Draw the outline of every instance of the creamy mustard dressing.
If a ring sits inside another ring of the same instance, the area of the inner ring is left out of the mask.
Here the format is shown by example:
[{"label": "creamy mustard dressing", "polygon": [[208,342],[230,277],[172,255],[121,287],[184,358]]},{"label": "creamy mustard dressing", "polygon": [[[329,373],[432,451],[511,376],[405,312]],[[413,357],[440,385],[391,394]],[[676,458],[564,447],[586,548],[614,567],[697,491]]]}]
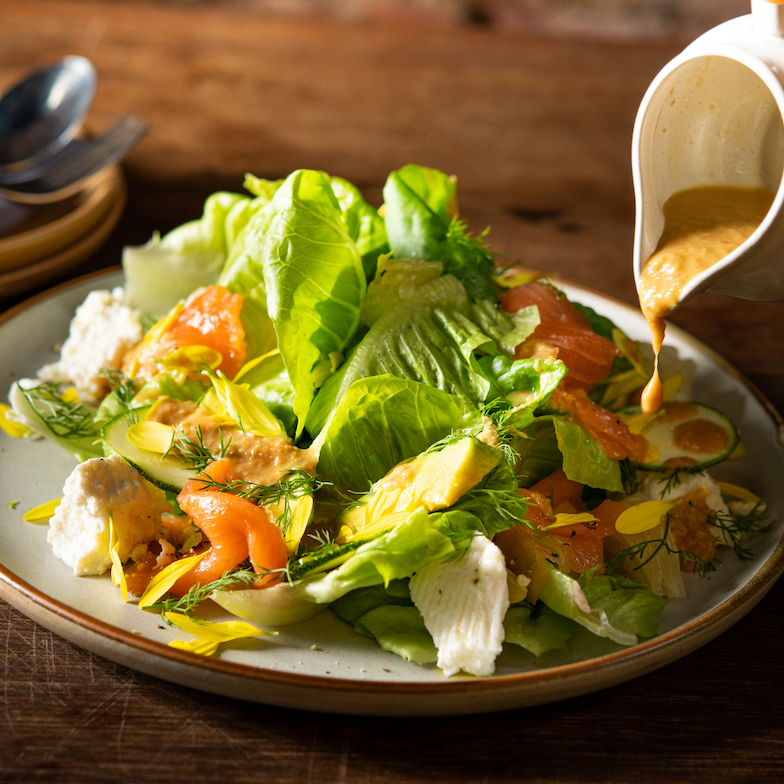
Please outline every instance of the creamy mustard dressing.
[{"label": "creamy mustard dressing", "polygon": [[288,471],[299,469],[315,476],[317,459],[314,450],[296,448],[287,437],[262,437],[244,432],[220,419],[195,403],[170,399],[161,399],[150,412],[149,420],[181,428],[184,434],[194,442],[200,441],[212,455],[223,453],[225,459],[232,463],[230,477],[262,485],[271,485],[281,480]]},{"label": "creamy mustard dressing", "polygon": [[651,330],[655,361],[654,374],[642,393],[641,404],[644,413],[656,412],[662,404],[662,388],[658,372],[658,358],[665,332],[664,320],[677,304],[682,291],[688,282],[732,252],[753,234],[769,210],[775,195],[767,188],[747,188],[731,186],[706,186],[681,191],[670,197],[663,207],[665,223],[657,248],[643,268],[638,288],[641,307]]}]

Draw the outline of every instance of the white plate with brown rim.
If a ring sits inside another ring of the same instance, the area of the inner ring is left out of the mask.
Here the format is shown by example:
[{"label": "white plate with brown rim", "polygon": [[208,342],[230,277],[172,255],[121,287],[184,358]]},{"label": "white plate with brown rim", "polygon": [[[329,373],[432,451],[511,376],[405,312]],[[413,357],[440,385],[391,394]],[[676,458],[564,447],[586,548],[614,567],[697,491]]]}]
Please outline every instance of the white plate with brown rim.
[{"label": "white plate with brown rim", "polygon": [[[625,649],[581,630],[573,635],[568,652],[552,652],[537,659],[517,646],[505,645],[493,677],[445,677],[434,665],[421,667],[383,651],[372,641],[357,634],[328,611],[308,621],[281,629],[276,637],[263,637],[225,650],[216,658],[208,658],[170,648],[167,643],[184,635],[160,623],[160,617],[123,602],[108,576],[77,579],[68,567],[53,556],[46,540],[46,526],[28,524],[21,518],[25,510],[61,495],[64,481],[75,465],[73,459],[48,442],[13,439],[0,430],[0,596],[33,620],[79,646],[141,672],[209,692],[262,703],[326,712],[377,715],[450,715],[478,713],[531,706],[592,692],[635,678],[674,661],[710,641],[745,615],[767,593],[784,568],[784,421],[734,369],[709,349],[677,328],[670,327],[667,342],[695,364],[694,398],[723,410],[738,423],[747,457],[717,468],[715,476],[747,487],[766,499],[776,526],[747,540],[755,555],[741,562],[727,549],[720,556],[724,564],[702,580],[686,575],[687,599],[670,601],[661,617],[659,636]],[[90,290],[123,284],[121,271],[110,271],[74,281],[25,302],[0,317],[0,385],[2,397],[15,379],[34,376],[39,367],[56,359],[56,347],[65,339],[74,311]],[[628,335],[644,341],[648,335],[642,315],[630,307],[584,289],[563,284],[568,295],[614,320]],[[216,620],[224,613],[213,607],[207,616]]]}]

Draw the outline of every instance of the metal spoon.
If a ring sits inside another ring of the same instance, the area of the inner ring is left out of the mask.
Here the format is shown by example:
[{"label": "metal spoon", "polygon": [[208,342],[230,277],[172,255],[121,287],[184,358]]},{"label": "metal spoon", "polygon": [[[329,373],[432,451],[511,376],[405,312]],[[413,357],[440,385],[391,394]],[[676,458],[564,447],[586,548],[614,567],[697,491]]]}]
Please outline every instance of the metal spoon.
[{"label": "metal spoon", "polygon": [[0,196],[11,201],[30,204],[45,204],[67,198],[82,189],[93,176],[119,162],[132,147],[147,133],[148,125],[137,117],[129,116],[120,120],[107,132],[95,140],[75,139],[59,154],[48,163],[39,167],[40,173],[33,178],[18,182],[7,182],[10,177],[0,179]]},{"label": "metal spoon", "polygon": [[19,172],[35,167],[55,154],[69,143],[81,126],[93,99],[97,79],[95,70],[88,59],[78,56],[67,56],[60,61],[27,77],[0,98],[0,174]]}]

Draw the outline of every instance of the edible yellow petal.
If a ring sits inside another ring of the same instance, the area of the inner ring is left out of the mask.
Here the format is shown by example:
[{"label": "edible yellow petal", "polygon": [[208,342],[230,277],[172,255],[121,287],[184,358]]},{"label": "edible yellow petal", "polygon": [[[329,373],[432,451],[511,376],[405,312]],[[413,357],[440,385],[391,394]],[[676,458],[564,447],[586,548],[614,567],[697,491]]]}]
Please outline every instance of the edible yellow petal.
[{"label": "edible yellow petal", "polygon": [[683,384],[683,377],[679,372],[662,380],[662,400],[667,401],[672,400],[678,392]]},{"label": "edible yellow petal", "polygon": [[190,652],[201,655],[208,656],[214,655],[218,650],[219,644],[215,642],[211,642],[197,639],[188,641],[180,640],[173,640],[168,643],[169,647]]},{"label": "edible yellow petal", "polygon": [[22,515],[23,519],[28,522],[35,523],[41,523],[48,522],[53,515],[55,510],[59,505],[62,499],[56,499],[34,507]]},{"label": "edible yellow petal", "polygon": [[213,385],[214,396],[209,399],[208,406],[220,416],[227,416],[237,427],[245,432],[264,437],[277,437],[285,434],[285,430],[280,422],[269,410],[264,403],[251,392],[246,385],[237,384],[231,381],[220,372],[216,375],[210,373]]},{"label": "edible yellow petal", "polygon": [[175,626],[201,640],[219,644],[235,640],[267,635],[275,635],[276,632],[264,630],[252,624],[243,621],[213,622],[192,618],[185,614],[174,612],[165,612],[166,618]]},{"label": "edible yellow petal", "polygon": [[213,370],[217,368],[223,360],[222,354],[214,348],[202,345],[189,345],[179,347],[174,351],[161,359],[157,361],[167,368],[189,372],[201,370],[206,366]]},{"label": "edible yellow petal", "polygon": [[630,414],[618,413],[618,417],[627,425],[631,433],[636,434],[642,433],[646,427],[663,413],[661,410],[653,413],[642,413]]},{"label": "edible yellow petal", "polygon": [[0,428],[10,436],[16,438],[21,438],[25,437],[33,432],[24,425],[6,417],[7,412],[11,411],[10,407],[4,404],[0,404]]},{"label": "edible yellow petal", "polygon": [[261,364],[271,358],[280,354],[279,349],[274,349],[258,357],[253,358],[244,364],[233,379],[235,383],[239,382],[243,376],[253,370]]},{"label": "edible yellow petal", "polygon": [[718,484],[720,491],[723,496],[755,504],[761,501],[760,497],[747,489],[740,486],[720,481],[716,484]]},{"label": "edible yellow petal", "polygon": [[196,567],[199,562],[207,555],[209,549],[200,554],[176,561],[165,568],[152,579],[139,601],[138,606],[142,609],[154,604],[171,589],[178,579]]},{"label": "edible yellow petal", "polygon": [[645,532],[659,525],[663,518],[678,501],[672,501],[652,500],[633,506],[621,513],[616,522],[616,532],[623,534],[632,535]]},{"label": "edible yellow petal", "polygon": [[570,514],[564,513],[557,513],[555,522],[539,530],[548,530],[560,527],[569,526],[584,523],[594,522],[598,519],[591,514],[586,512],[587,513],[574,513]]},{"label": "edible yellow petal", "polygon": [[148,343],[157,342],[172,325],[182,312],[184,308],[183,303],[179,303],[172,311],[157,322],[153,326],[144,337],[143,342]]},{"label": "edible yellow petal", "polygon": [[123,601],[127,603],[127,583],[122,563],[119,556],[119,537],[113,523],[113,519],[110,514],[109,528],[110,542],[110,557],[112,562],[111,577],[113,584],[120,587]]},{"label": "edible yellow petal", "polygon": [[174,427],[155,421],[145,421],[133,424],[128,428],[127,436],[130,443],[140,449],[162,455],[170,451],[175,435]]},{"label": "edible yellow petal", "polygon": [[[273,520],[282,530],[289,555],[296,554],[303,535],[312,518],[314,505],[312,495],[306,494],[296,497],[287,496],[274,504],[264,505]],[[288,513],[288,523],[284,528],[281,524]]]}]

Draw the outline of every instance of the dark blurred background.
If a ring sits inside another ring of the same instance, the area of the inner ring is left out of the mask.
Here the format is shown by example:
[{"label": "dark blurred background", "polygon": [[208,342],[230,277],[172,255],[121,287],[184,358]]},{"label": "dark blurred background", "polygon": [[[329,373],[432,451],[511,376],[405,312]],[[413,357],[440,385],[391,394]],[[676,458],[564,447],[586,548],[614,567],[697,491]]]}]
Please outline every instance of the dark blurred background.
[{"label": "dark blurred background", "polygon": [[749,12],[750,0],[161,0],[161,4],[229,6],[281,17],[337,19],[347,21],[404,23],[435,26],[483,26],[496,30],[548,35],[630,41],[635,40],[691,39],[719,23]]}]

